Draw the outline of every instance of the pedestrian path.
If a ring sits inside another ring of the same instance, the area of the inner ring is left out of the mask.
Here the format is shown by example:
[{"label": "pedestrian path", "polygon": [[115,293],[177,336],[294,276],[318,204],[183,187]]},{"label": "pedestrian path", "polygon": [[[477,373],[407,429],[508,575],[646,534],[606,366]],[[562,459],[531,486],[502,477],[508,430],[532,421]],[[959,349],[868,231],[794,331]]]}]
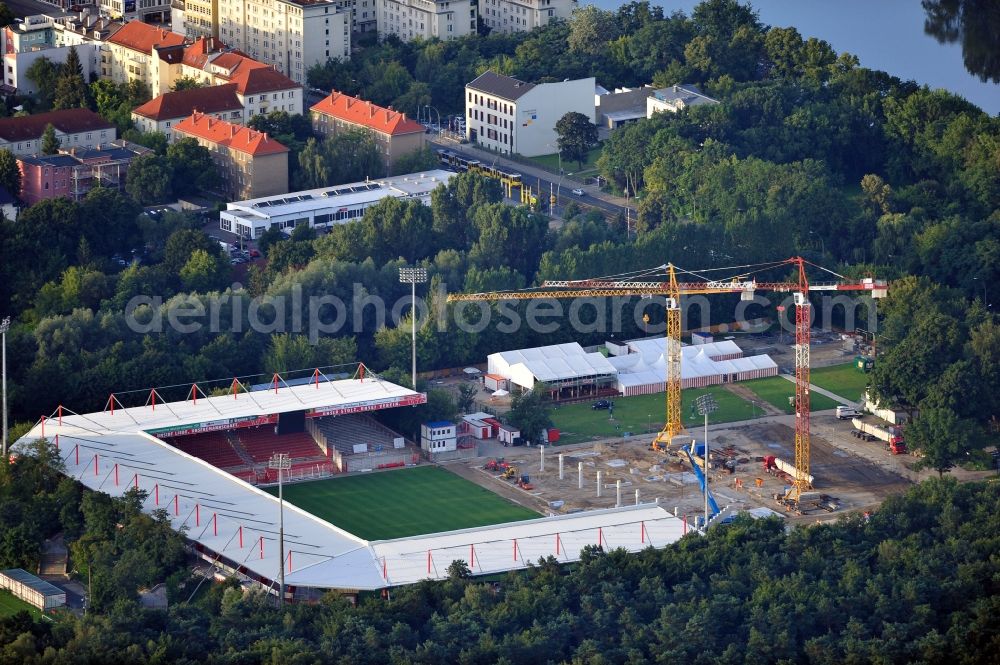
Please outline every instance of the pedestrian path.
[{"label": "pedestrian path", "polygon": [[[810,384],[810,390],[824,396],[828,397],[841,404],[846,406],[857,407],[857,402],[849,400],[829,391],[819,387],[814,384]],[[794,375],[781,374],[780,376],[793,383],[795,383],[795,379]]]}]

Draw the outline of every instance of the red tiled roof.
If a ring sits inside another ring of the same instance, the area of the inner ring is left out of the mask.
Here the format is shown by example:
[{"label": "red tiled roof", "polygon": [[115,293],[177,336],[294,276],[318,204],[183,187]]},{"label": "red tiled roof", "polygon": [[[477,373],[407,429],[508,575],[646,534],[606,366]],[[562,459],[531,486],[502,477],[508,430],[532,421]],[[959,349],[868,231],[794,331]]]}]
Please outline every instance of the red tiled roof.
[{"label": "red tiled roof", "polygon": [[226,71],[216,74],[238,85],[238,92],[243,95],[301,88],[301,86],[274,68],[237,52],[228,52],[220,55],[211,61],[211,69]]},{"label": "red tiled roof", "polygon": [[189,116],[194,112],[213,113],[242,110],[243,107],[236,95],[236,84],[231,83],[221,85],[190,89],[162,94],[137,108],[132,113],[158,121]]},{"label": "red tiled roof", "polygon": [[89,131],[113,129],[114,125],[108,122],[97,114],[87,109],[76,108],[60,110],[20,117],[0,118],[0,137],[8,142],[29,140],[39,138],[48,124],[52,124],[55,128],[67,134]]},{"label": "red tiled roof", "polygon": [[209,55],[226,48],[225,44],[215,38],[200,37],[184,49],[183,60],[184,64],[195,68],[202,69],[208,61]]},{"label": "red tiled roof", "polygon": [[405,114],[378,106],[364,100],[334,91],[330,95],[311,107],[311,110],[383,133],[393,135],[398,135],[425,131],[423,126],[411,119],[407,118]]},{"label": "red tiled roof", "polygon": [[259,156],[289,152],[288,148],[276,140],[269,138],[267,134],[249,128],[219,120],[195,111],[190,117],[181,121],[174,127],[174,131],[201,138],[214,143],[255,156]]},{"label": "red tiled roof", "polygon": [[184,44],[185,38],[181,35],[155,27],[137,20],[133,20],[127,23],[110,37],[108,41],[138,51],[151,54],[155,46],[174,46]]}]

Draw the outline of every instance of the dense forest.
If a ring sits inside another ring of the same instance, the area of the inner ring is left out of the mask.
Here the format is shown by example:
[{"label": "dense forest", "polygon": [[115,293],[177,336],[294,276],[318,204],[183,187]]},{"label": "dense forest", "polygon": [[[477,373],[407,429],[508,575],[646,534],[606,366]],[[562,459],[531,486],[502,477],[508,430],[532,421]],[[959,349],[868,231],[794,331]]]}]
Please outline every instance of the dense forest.
[{"label": "dense forest", "polygon": [[[279,613],[261,592],[247,592],[234,581],[201,587],[185,573],[181,536],[173,532],[165,515],[143,515],[134,491],[117,500],[89,491],[60,474],[50,446],[42,445],[0,470],[1,566],[30,565],[36,552],[18,540],[65,530],[77,566],[94,591],[87,616],[63,615],[52,621],[33,621],[26,613],[0,619],[0,665],[92,663],[226,663],[284,665],[290,663],[566,663],[578,664],[675,663],[830,663],[993,662],[1000,645],[1000,562],[1000,483],[959,484],[950,480],[930,480],[889,501],[869,516],[854,514],[827,524],[788,530],[780,519],[754,520],[744,516],[703,536],[689,535],[673,546],[634,554],[588,547],[578,565],[564,567],[549,559],[491,582],[470,579],[464,561],[451,564],[449,579],[390,590],[389,599],[363,595],[355,606],[331,593],[317,604],[289,606]],[[134,589],[167,578],[170,610],[144,610],[139,606]]]}]

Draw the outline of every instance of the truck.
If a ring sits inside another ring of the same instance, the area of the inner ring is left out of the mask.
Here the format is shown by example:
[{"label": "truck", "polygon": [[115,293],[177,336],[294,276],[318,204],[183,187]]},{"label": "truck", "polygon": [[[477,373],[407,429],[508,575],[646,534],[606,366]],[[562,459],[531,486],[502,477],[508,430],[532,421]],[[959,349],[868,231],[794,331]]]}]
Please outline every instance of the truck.
[{"label": "truck", "polygon": [[853,425],[860,433],[873,436],[877,439],[883,441],[885,449],[895,455],[902,454],[906,454],[908,451],[900,428],[896,426],[888,424],[883,425],[865,420],[859,416],[851,420]]}]

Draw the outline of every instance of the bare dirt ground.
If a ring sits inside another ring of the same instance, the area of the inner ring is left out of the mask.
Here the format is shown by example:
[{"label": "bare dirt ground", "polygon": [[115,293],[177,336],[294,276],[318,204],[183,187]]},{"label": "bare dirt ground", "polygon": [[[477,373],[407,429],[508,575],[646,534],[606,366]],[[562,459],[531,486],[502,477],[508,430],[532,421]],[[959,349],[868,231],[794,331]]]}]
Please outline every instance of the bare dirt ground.
[{"label": "bare dirt ground", "polygon": [[[545,449],[545,469],[541,469],[539,448],[504,449],[507,461],[517,466],[519,474],[527,474],[535,488],[528,492],[482,468],[488,458],[480,458],[449,464],[447,468],[488,489],[545,514],[560,514],[588,509],[615,507],[618,500],[617,483],[621,481],[621,505],[634,504],[636,489],[642,502],[658,500],[664,507],[681,515],[697,515],[703,510],[703,495],[689,464],[674,453],[659,453],[648,450],[644,436],[625,440]],[[788,416],[710,427],[710,441],[715,467],[710,474],[710,488],[720,506],[739,508],[767,507],[798,521],[823,521],[847,511],[871,509],[889,496],[903,491],[912,482],[905,466],[895,467],[884,451],[869,444],[871,458],[831,443],[820,426],[811,437],[811,468],[817,492],[836,498],[841,508],[833,513],[818,509],[804,510],[802,516],[783,509],[772,497],[786,490],[788,481],[763,472],[762,458],[772,454],[791,463],[794,459],[793,431]],[[721,462],[729,456],[737,461],[735,473],[724,471]],[[563,454],[563,479],[559,478],[559,454]],[[598,497],[597,471],[601,472],[601,493]],[[577,485],[582,464],[583,489]],[[834,435],[839,434],[832,424],[826,429]],[[737,479],[742,480],[742,488],[737,487]]]}]

